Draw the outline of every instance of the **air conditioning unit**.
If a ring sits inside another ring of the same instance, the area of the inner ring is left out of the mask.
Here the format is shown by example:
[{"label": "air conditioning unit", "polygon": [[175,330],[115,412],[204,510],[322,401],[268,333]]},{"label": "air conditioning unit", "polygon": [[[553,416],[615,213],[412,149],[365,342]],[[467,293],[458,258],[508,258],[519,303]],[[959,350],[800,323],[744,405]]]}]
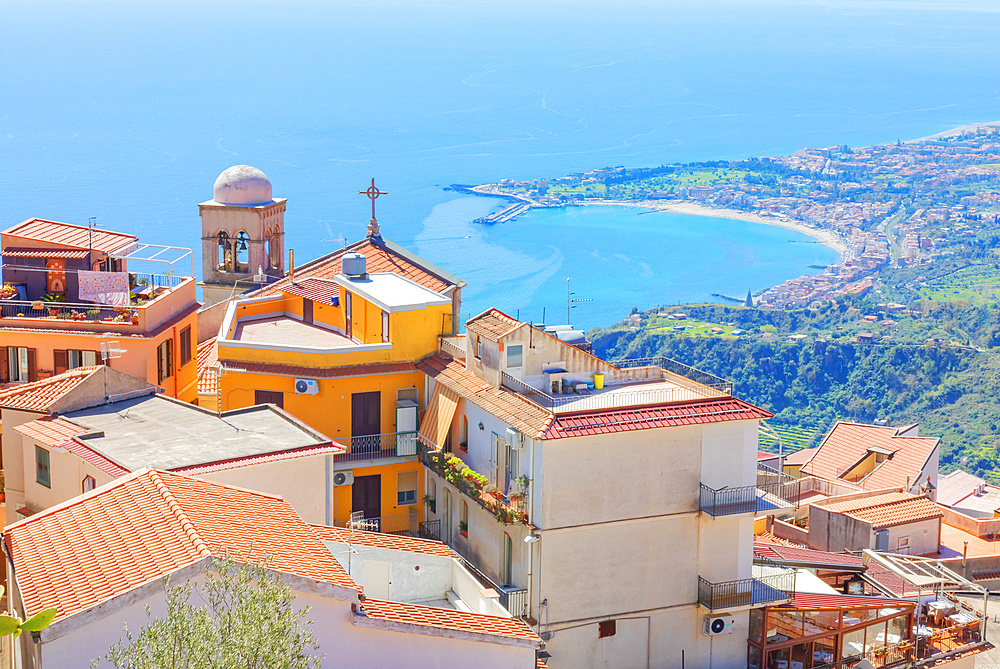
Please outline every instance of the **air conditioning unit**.
[{"label": "air conditioning unit", "polygon": [[333,478],[333,482],[334,486],[350,485],[353,484],[354,476],[352,471],[339,471],[334,473]]},{"label": "air conditioning unit", "polygon": [[294,389],[296,394],[300,394],[313,395],[318,394],[319,390],[317,381],[313,379],[298,378],[295,381]]},{"label": "air conditioning unit", "polygon": [[714,616],[710,615],[705,617],[704,622],[704,634],[708,636],[712,636],[731,633],[734,620],[733,616]]},{"label": "air conditioning unit", "polygon": [[508,427],[506,430],[506,440],[511,449],[516,450],[521,450],[524,446],[524,435],[517,430]]}]

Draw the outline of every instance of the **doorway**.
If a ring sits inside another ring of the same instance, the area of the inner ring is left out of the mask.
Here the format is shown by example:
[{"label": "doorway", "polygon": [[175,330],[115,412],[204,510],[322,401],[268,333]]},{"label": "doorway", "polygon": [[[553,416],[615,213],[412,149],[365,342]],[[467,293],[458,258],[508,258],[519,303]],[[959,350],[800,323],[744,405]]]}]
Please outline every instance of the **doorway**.
[{"label": "doorway", "polygon": [[378,436],[381,432],[381,391],[357,393],[352,394],[352,430],[351,453],[376,453],[381,449],[380,440]]},{"label": "doorway", "polygon": [[381,475],[376,475],[355,477],[352,486],[352,512],[363,511],[365,519],[381,518]]}]

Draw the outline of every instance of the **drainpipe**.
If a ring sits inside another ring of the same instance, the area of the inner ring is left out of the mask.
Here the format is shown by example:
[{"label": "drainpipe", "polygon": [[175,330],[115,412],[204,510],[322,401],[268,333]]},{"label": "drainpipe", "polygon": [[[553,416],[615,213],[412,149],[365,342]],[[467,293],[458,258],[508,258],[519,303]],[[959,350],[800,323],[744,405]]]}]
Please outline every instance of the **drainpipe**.
[{"label": "drainpipe", "polygon": [[327,526],[331,526],[331,456],[328,454],[325,459],[325,478],[326,484],[325,488],[326,492],[326,513],[325,517]]}]

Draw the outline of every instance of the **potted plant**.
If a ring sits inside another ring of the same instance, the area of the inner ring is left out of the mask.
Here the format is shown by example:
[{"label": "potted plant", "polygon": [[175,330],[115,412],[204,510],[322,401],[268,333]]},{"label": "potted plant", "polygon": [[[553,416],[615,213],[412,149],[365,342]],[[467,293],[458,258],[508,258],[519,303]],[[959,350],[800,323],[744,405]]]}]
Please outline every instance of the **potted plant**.
[{"label": "potted plant", "polygon": [[51,293],[47,293],[42,296],[42,302],[45,303],[50,317],[55,317],[60,312],[60,308],[56,305],[61,302],[65,302],[65,297],[61,295]]},{"label": "potted plant", "polygon": [[100,314],[100,309],[91,309],[86,312],[87,317],[91,320],[95,321],[99,320]]},{"label": "potted plant", "polygon": [[12,285],[8,283],[0,286],[0,299],[9,299],[16,296],[17,292],[16,288]]},{"label": "potted plant", "polygon": [[509,498],[511,502],[517,502],[525,500],[525,493],[522,489],[514,492],[510,493]]},{"label": "potted plant", "polygon": [[459,532],[463,537],[468,538],[468,523],[465,521],[459,521]]},{"label": "potted plant", "polygon": [[132,311],[131,314],[131,323],[134,325],[138,325],[138,312],[136,311]]},{"label": "potted plant", "polygon": [[423,502],[428,505],[430,513],[436,513],[436,500],[427,493],[423,498]]},{"label": "potted plant", "polygon": [[496,485],[488,484],[483,488],[483,492],[493,497],[497,500],[501,499],[503,495]]}]

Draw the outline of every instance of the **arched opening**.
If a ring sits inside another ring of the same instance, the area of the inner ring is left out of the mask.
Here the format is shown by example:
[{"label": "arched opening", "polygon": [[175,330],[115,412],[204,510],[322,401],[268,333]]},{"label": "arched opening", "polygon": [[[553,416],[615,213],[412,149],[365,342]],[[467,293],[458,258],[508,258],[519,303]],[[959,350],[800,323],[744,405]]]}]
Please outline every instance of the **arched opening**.
[{"label": "arched opening", "polygon": [[272,233],[270,249],[268,254],[269,264],[272,269],[278,269],[280,266],[280,262],[282,258],[282,249],[280,243],[280,239],[278,233]]},{"label": "arched opening", "polygon": [[271,267],[271,237],[265,237],[263,247],[264,258],[263,259],[263,266],[267,268]]},{"label": "arched opening", "polygon": [[460,510],[459,529],[463,536],[468,536],[468,505],[466,501],[462,499],[460,506]]},{"label": "arched opening", "polygon": [[218,240],[218,258],[217,269],[220,271],[232,272],[232,247],[230,239],[228,235],[225,231],[220,231],[217,236]]},{"label": "arched opening", "polygon": [[234,244],[234,271],[238,273],[249,273],[249,247],[250,239],[248,234],[243,231],[237,232]]}]

